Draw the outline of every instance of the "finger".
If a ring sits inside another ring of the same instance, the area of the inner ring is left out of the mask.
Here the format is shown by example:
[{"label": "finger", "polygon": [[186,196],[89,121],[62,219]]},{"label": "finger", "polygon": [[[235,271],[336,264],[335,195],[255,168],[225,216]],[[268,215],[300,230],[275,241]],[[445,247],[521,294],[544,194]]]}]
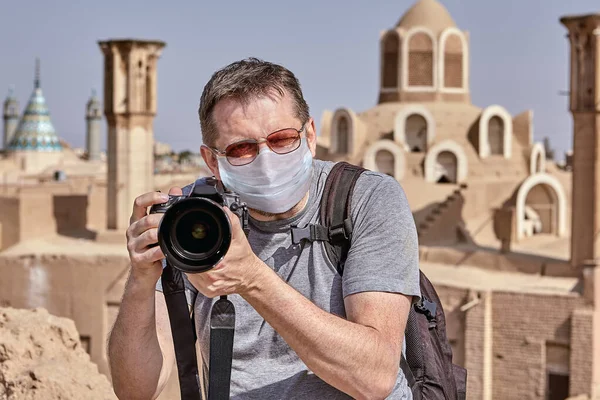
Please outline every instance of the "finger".
[{"label": "finger", "polygon": [[151,214],[141,218],[141,219],[131,225],[129,229],[130,235],[133,238],[137,238],[145,232],[150,229],[157,228],[159,225],[163,217],[163,213],[158,213],[156,214]]},{"label": "finger", "polygon": [[150,265],[159,260],[163,259],[164,255],[161,250],[159,246],[155,246],[157,247],[152,247],[140,252],[135,253],[131,259],[136,261],[136,265]]},{"label": "finger", "polygon": [[142,251],[149,246],[158,242],[158,228],[151,228],[142,233],[137,239],[135,239],[136,242],[134,246],[134,250],[138,252]]},{"label": "finger", "polygon": [[183,195],[182,189],[178,187],[173,187],[169,189],[169,195],[175,196],[179,196]]},{"label": "finger", "polygon": [[237,229],[241,229],[241,226],[239,216],[233,213],[228,207],[224,207],[224,209],[231,223],[232,227],[233,228]]},{"label": "finger", "polygon": [[130,224],[134,222],[139,220],[145,216],[147,212],[147,208],[155,204],[159,204],[168,201],[168,195],[163,193],[157,192],[150,192],[139,196],[134,201],[132,214],[130,220]]},{"label": "finger", "polygon": [[245,233],[243,231],[241,226],[239,217],[231,211],[228,207],[224,207],[225,212],[227,215],[230,221],[232,229],[232,233],[233,239],[234,239],[241,236],[245,236]]},{"label": "finger", "polygon": [[149,261],[151,262],[155,262],[161,260],[165,258],[165,256],[162,250],[159,246],[155,246],[157,247],[153,247],[148,250],[147,251],[147,256]]}]

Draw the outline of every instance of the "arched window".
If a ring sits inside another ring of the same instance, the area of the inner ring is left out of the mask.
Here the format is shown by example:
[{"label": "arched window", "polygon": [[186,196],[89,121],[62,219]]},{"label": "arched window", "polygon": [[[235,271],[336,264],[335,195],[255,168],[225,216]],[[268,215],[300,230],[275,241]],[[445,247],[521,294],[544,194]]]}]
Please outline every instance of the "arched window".
[{"label": "arched window", "polygon": [[428,129],[427,122],[423,116],[418,114],[412,114],[406,119],[405,136],[406,144],[410,152],[424,152],[427,150],[428,134]]},{"label": "arched window", "polygon": [[539,173],[530,176],[522,183],[518,190],[516,200],[516,241],[520,240],[524,238],[538,234],[547,234],[556,235],[562,238],[566,233],[566,205],[567,201],[563,187],[555,177],[543,173]]},{"label": "arched window", "polygon": [[455,34],[450,34],[446,39],[444,46],[444,86],[450,88],[463,88],[463,45],[459,36]]},{"label": "arched window", "polygon": [[388,175],[394,177],[395,167],[395,160],[394,156],[390,150],[382,149],[376,152],[375,158],[375,162],[377,167],[377,171]]},{"label": "arched window", "polygon": [[408,86],[429,87],[433,86],[434,78],[433,42],[430,36],[422,32],[418,32],[410,37],[408,45],[409,54],[408,59]]},{"label": "arched window", "polygon": [[558,198],[552,187],[544,184],[538,184],[529,190],[526,196],[524,218],[526,221],[527,232],[524,232],[526,236],[545,233],[552,234],[557,234],[558,206]]},{"label": "arched window", "polygon": [[490,152],[491,155],[504,155],[504,123],[502,119],[498,116],[494,116],[489,120],[488,131],[488,136]]},{"label": "arched window", "polygon": [[398,88],[400,42],[397,32],[391,32],[386,35],[383,41],[383,56],[382,60],[383,66],[383,71],[382,88]]},{"label": "arched window", "polygon": [[458,167],[458,160],[456,155],[452,151],[444,150],[439,153],[437,157],[435,166],[436,170],[437,183],[457,183]]},{"label": "arched window", "polygon": [[347,154],[349,146],[349,122],[347,116],[340,116],[338,120],[337,127],[337,153],[342,154]]}]

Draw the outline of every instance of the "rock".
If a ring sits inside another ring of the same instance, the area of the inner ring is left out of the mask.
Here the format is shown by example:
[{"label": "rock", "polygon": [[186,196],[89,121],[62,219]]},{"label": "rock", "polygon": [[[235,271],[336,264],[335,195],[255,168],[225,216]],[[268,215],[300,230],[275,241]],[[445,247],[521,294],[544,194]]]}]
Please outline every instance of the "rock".
[{"label": "rock", "polygon": [[112,400],[116,398],[107,377],[99,373],[97,366],[91,362],[89,356],[81,346],[78,333],[72,320],[51,315],[44,309],[26,310],[10,308],[0,308],[0,400],[40,400],[55,399],[68,400],[72,399],[85,400]]}]

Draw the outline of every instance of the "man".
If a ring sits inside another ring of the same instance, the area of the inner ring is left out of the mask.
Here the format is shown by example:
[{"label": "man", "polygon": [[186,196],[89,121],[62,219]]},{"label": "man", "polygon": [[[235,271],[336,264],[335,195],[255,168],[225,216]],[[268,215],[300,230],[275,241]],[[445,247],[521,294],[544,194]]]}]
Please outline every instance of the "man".
[{"label": "man", "polygon": [[[187,275],[189,307],[194,307],[205,380],[207,375],[210,307],[220,295],[228,294],[236,309],[236,323],[230,397],[240,399],[339,399],[352,397],[362,399],[412,399],[399,365],[407,316],[412,302],[419,297],[418,252],[416,229],[404,192],[393,178],[374,172],[364,172],[356,183],[352,203],[353,237],[342,277],[329,259],[322,242],[292,244],[290,226],[318,222],[320,199],[326,177],[333,163],[314,160],[316,141],[315,126],[295,75],[283,67],[253,58],[234,63],[215,73],[203,91],[199,113],[203,138],[201,153],[212,173],[246,202],[250,210],[250,234],[246,239],[237,217],[227,209],[233,228],[232,244],[224,259],[210,272]],[[163,255],[159,247],[149,247],[156,242],[160,214],[147,215],[147,208],[166,199],[164,194],[152,192],[136,198],[127,235],[131,269],[119,313],[110,337],[108,353],[115,392],[123,399],[146,399],[158,396],[172,371],[175,362],[172,340],[164,298],[157,283],[161,275]],[[181,189],[173,188],[169,194],[182,194]]]}]

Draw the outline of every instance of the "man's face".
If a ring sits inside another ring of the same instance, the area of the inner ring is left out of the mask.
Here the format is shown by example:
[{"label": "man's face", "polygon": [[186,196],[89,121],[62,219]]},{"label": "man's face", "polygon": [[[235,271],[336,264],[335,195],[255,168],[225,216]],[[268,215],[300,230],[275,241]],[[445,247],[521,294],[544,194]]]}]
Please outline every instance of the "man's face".
[{"label": "man's face", "polygon": [[[302,125],[305,121],[301,121],[295,116],[293,100],[287,94],[283,96],[264,96],[253,99],[245,104],[233,99],[224,99],[217,103],[213,110],[213,119],[218,135],[214,147],[223,152],[228,145],[241,140],[266,138],[270,133],[287,128],[301,129]],[[311,117],[305,126],[305,134],[311,152],[314,158],[316,149],[316,134],[314,121]],[[219,179],[221,179],[218,168],[216,156],[209,150],[203,147],[201,151],[203,158],[213,174]],[[265,142],[260,146],[267,146]]]}]

